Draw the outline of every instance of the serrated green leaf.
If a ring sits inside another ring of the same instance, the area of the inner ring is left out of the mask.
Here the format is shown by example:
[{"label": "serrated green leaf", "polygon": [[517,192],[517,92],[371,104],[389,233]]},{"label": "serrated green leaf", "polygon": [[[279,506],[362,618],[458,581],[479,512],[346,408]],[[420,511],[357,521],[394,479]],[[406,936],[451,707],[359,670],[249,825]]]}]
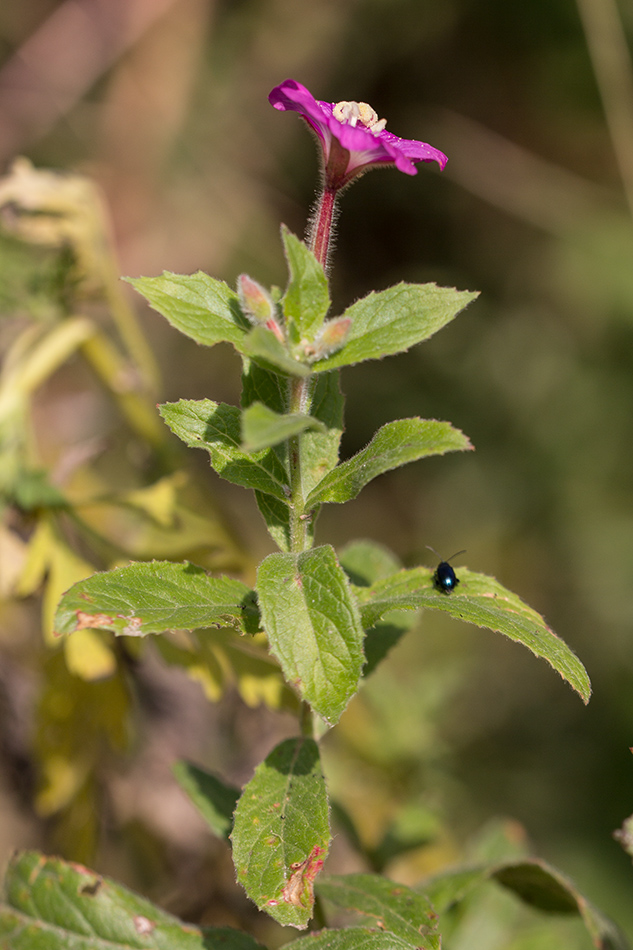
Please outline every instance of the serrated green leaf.
[{"label": "serrated green leaf", "polygon": [[411,944],[391,933],[357,927],[341,930],[329,929],[297,939],[285,945],[285,950],[411,950]]},{"label": "serrated green leaf", "polygon": [[113,881],[77,864],[27,851],[15,854],[9,863],[0,904],[0,944],[12,950],[113,950],[137,950],[150,947],[154,950],[262,950],[261,945],[248,935],[227,927],[202,929],[185,923]]},{"label": "serrated green leaf", "polygon": [[427,339],[449,322],[469,303],[477,297],[477,293],[439,287],[433,283],[419,285],[402,283],[380,292],[373,292],[347,309],[343,315],[353,319],[346,344],[332,356],[314,363],[311,368],[313,372],[327,371],[335,368],[406,351],[410,347]]},{"label": "serrated green leaf", "polygon": [[311,739],[302,737],[283,741],[257,768],[254,777],[247,783],[235,811],[233,831],[231,837],[237,878],[256,905],[280,923],[304,929],[310,919],[314,900],[313,885],[327,855],[330,841],[327,794],[317,744]]},{"label": "serrated green leaf", "polygon": [[141,636],[178,629],[188,630],[228,626],[242,633],[249,625],[249,615],[253,613],[252,591],[240,581],[225,577],[211,577],[201,568],[187,562],[177,563],[153,561],[137,563],[94,575],[74,585],[60,600],[54,622],[56,635],[69,634],[84,627],[111,629],[116,635]]},{"label": "serrated green leaf", "polygon": [[213,832],[218,837],[228,839],[233,825],[233,813],[241,793],[238,789],[228,785],[213,774],[189,762],[179,761],[172,768],[177,781],[190,798]]},{"label": "serrated green leaf", "polygon": [[366,484],[383,473],[423,457],[472,448],[471,444],[466,436],[446,422],[413,418],[397,420],[386,424],[378,430],[367,447],[329,472],[313,490],[306,500],[307,509],[323,503],[342,503],[355,498]]},{"label": "serrated green leaf", "polygon": [[400,938],[416,950],[439,950],[440,938],[437,932],[437,915],[426,897],[401,884],[396,883],[376,874],[350,874],[322,879],[317,886],[318,895],[347,910],[351,910],[370,918],[376,926]]},{"label": "serrated green leaf", "polygon": [[171,325],[200,344],[211,346],[224,341],[232,343],[241,353],[242,344],[250,330],[250,325],[241,312],[237,295],[223,282],[215,279],[200,271],[192,275],[180,275],[165,271],[161,276],[126,279],[149,301],[150,305],[167,319]]},{"label": "serrated green leaf", "polygon": [[399,608],[416,609],[421,607],[445,611],[454,617],[499,632],[524,645],[536,655],[545,659],[579,694],[585,703],[590,699],[591,687],[588,675],[583,665],[567,645],[546,624],[541,615],[520,600],[518,596],[506,589],[493,578],[459,568],[459,589],[448,594],[436,590],[433,581],[433,571],[424,567],[417,567],[394,575],[369,587],[355,588],[364,626],[371,627],[388,611]]},{"label": "serrated green leaf", "polygon": [[359,613],[351,593],[349,583],[332,547],[325,545],[300,554],[278,553],[270,555],[260,564],[257,577],[257,588],[263,624],[273,653],[278,659],[286,678],[318,714],[331,724],[337,721],[358,687],[364,661],[362,645],[363,633]]},{"label": "serrated green leaf", "polygon": [[307,339],[313,341],[316,334],[322,325],[330,304],[327,279],[322,266],[316,259],[313,253],[293,234],[283,225],[281,231],[290,274],[290,280],[282,302],[284,313],[288,321],[294,323],[297,329],[298,339]]},{"label": "serrated green leaf", "polygon": [[270,329],[259,326],[252,329],[246,338],[240,342],[239,351],[244,355],[261,363],[265,366],[289,376],[306,377],[310,372],[310,368],[290,355],[285,347]]},{"label": "serrated green leaf", "polygon": [[312,416],[299,413],[279,415],[260,402],[254,402],[243,410],[241,427],[242,437],[242,447],[244,452],[251,453],[260,451],[274,446],[309,429],[317,429],[323,432],[326,428],[320,421]]},{"label": "serrated green leaf", "polygon": [[269,449],[251,453],[245,452],[241,446],[241,411],[236,407],[205,400],[184,400],[159,406],[159,412],[171,430],[189,446],[206,450],[209,454],[212,467],[222,478],[235,484],[272,495],[282,502],[286,501],[288,489],[288,476],[277,455]]}]

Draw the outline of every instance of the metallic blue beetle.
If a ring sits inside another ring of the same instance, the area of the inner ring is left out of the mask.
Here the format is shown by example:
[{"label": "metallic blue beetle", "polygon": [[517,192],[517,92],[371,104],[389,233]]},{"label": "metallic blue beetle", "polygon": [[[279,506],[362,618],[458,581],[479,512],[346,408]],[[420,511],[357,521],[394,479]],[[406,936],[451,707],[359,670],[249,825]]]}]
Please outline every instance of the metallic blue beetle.
[{"label": "metallic blue beetle", "polygon": [[433,577],[434,585],[437,590],[449,595],[460,582],[449,562],[452,559],[462,554],[466,553],[465,550],[460,551],[444,561],[441,557],[431,546],[427,545],[427,548],[433,552],[440,560]]}]

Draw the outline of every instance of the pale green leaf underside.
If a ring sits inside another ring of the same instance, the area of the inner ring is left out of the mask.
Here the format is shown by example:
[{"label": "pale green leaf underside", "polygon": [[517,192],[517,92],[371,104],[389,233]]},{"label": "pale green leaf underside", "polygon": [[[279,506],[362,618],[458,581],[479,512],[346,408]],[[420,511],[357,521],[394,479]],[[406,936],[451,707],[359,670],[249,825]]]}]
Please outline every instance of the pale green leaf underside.
[{"label": "pale green leaf underside", "polygon": [[300,413],[286,414],[280,415],[260,402],[255,402],[242,411],[242,421],[241,426],[243,450],[248,453],[257,452],[274,446],[309,429],[317,429],[324,432],[326,428],[324,424],[314,417]]},{"label": "pale green leaf underside", "polygon": [[547,660],[556,671],[588,702],[591,691],[590,681],[584,666],[566,644],[546,624],[543,618],[534,610],[522,602],[518,596],[506,589],[493,578],[460,568],[458,572],[460,586],[448,595],[435,589],[433,582],[433,571],[423,566],[408,570],[404,570],[370,587],[355,588],[364,627],[371,627],[387,612],[395,608],[426,608],[442,610],[454,617],[501,633],[529,648],[534,654]]},{"label": "pale green leaf underside", "polygon": [[224,282],[217,280],[202,272],[191,275],[180,275],[165,271],[161,276],[127,279],[147,299],[151,306],[165,317],[171,325],[200,344],[211,346],[219,342],[231,342],[239,351],[251,327],[241,312],[237,296]]},{"label": "pale green leaf underside", "polygon": [[331,546],[325,545],[301,554],[277,553],[268,556],[260,565],[257,577],[257,589],[263,624],[273,653],[278,659],[286,678],[315,711],[330,723],[338,721],[349,700],[357,690],[364,661],[362,643],[364,635],[357,607],[351,594],[349,582]]},{"label": "pale green leaf underside", "polygon": [[381,292],[373,292],[347,309],[343,315],[353,319],[346,344],[333,355],[312,365],[313,372],[321,372],[371,359],[379,358],[404,351],[428,338],[449,322],[469,303],[477,297],[477,293],[439,287],[433,283],[420,285],[401,283]]},{"label": "pale green leaf underside", "polygon": [[12,950],[136,950],[143,947],[159,950],[262,950],[261,945],[248,935],[226,927],[201,929],[181,921],[108,878],[80,866],[31,852],[19,852],[12,857],[6,874],[0,906],[0,944]]},{"label": "pale green leaf underside", "polygon": [[68,634],[83,628],[102,628],[112,630],[116,635],[142,636],[180,629],[188,630],[227,626],[243,632],[247,616],[254,609],[250,600],[252,592],[244,583],[231,578],[210,576],[201,568],[187,562],[177,563],[152,561],[135,563],[94,575],[76,584],[63,595],[56,612],[54,628],[57,635]]},{"label": "pale green leaf underside", "polygon": [[322,879],[317,886],[318,895],[342,908],[356,912],[372,919],[374,925],[393,934],[406,941],[413,947],[428,950],[438,950],[441,941],[437,932],[437,916],[429,900],[423,895],[401,884],[397,884],[377,874],[351,874]]},{"label": "pale green leaf underside", "polygon": [[321,327],[330,305],[327,279],[323,269],[307,246],[283,226],[282,237],[290,274],[290,279],[282,302],[285,316],[296,325],[299,338],[313,341],[316,334]]},{"label": "pale green leaf underside", "polygon": [[205,400],[184,400],[159,406],[159,412],[171,430],[189,446],[206,450],[209,454],[212,468],[223,478],[235,484],[269,494],[284,502],[287,498],[287,474],[277,455],[271,449],[250,453],[242,449],[241,411],[236,407]]},{"label": "pale green leaf underside", "polygon": [[322,503],[343,503],[356,497],[365,485],[378,476],[388,471],[423,457],[473,448],[466,436],[446,422],[412,418],[398,420],[385,425],[378,430],[367,447],[329,472],[315,488],[306,500],[306,506],[310,508]]},{"label": "pale green leaf underside", "polygon": [[317,743],[307,737],[284,740],[257,768],[254,777],[247,783],[235,811],[233,830],[231,837],[237,879],[257,906],[280,923],[304,929],[310,919],[314,900],[313,885],[329,849],[330,837],[327,794]]}]

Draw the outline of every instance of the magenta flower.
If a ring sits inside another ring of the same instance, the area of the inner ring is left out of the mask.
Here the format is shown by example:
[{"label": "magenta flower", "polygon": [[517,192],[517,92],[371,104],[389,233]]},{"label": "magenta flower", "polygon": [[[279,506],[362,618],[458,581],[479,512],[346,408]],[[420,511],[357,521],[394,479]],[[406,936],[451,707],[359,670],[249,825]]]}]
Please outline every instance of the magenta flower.
[{"label": "magenta flower", "polygon": [[330,103],[316,100],[306,87],[294,80],[288,79],[273,89],[268,99],[277,110],[298,112],[316,134],[323,149],[324,184],[327,190],[338,191],[369,168],[395,165],[400,171],[410,175],[418,174],[414,163],[436,161],[443,170],[448,158],[439,150],[423,142],[403,139],[386,130],[386,120],[380,119],[368,103],[348,102]]}]

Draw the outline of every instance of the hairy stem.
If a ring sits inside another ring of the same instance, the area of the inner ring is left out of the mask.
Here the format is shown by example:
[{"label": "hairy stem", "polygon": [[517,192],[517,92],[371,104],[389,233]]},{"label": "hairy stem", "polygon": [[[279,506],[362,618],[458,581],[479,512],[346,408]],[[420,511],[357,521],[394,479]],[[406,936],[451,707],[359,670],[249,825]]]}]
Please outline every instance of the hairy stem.
[{"label": "hairy stem", "polygon": [[[309,519],[305,514],[305,499],[303,489],[301,454],[301,434],[288,440],[290,483],[290,547],[291,551],[300,553],[308,549],[311,545],[309,530]],[[289,382],[289,413],[309,413],[313,390],[312,378],[307,378],[292,378]]]},{"label": "hairy stem", "polygon": [[319,197],[308,234],[308,242],[310,249],[324,269],[327,269],[333,234],[333,228],[336,204],[337,190],[325,187]]}]

